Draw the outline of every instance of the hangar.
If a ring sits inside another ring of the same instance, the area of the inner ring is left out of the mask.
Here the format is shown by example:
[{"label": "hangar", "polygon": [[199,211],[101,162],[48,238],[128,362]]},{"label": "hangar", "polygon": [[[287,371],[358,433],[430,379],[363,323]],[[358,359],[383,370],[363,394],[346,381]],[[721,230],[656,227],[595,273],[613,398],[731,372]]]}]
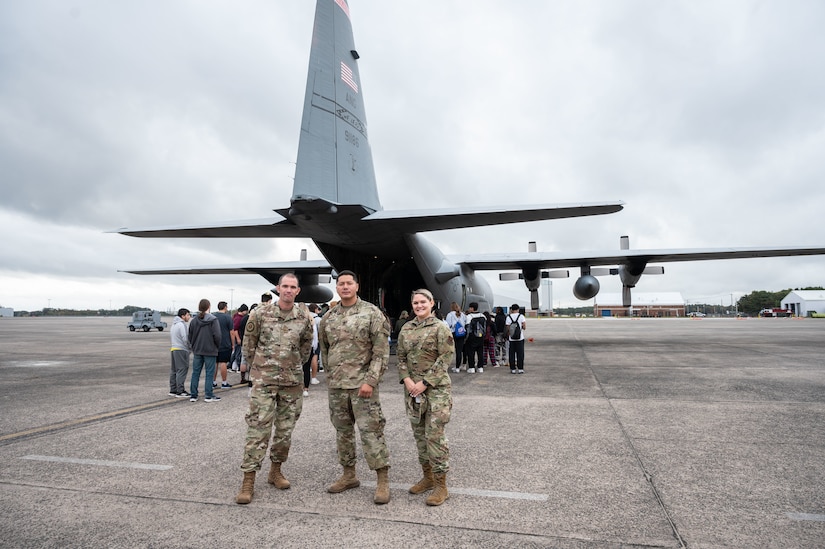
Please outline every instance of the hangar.
[{"label": "hangar", "polygon": [[633,294],[633,307],[622,307],[622,293],[598,293],[594,302],[594,316],[610,316],[625,317],[629,316],[640,317],[684,317],[686,313],[686,302],[679,292],[638,293]]},{"label": "hangar", "polygon": [[786,295],[781,301],[781,308],[791,310],[794,316],[800,316],[804,317],[808,316],[812,313],[825,313],[825,290],[793,290]]}]

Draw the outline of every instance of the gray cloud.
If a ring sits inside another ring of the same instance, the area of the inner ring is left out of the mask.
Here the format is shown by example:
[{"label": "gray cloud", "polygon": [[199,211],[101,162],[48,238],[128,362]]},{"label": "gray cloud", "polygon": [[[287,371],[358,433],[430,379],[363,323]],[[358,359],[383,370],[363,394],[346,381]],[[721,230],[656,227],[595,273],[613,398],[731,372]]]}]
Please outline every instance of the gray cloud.
[{"label": "gray cloud", "polygon": [[[537,239],[541,250],[617,248],[619,235],[628,234],[635,248],[825,244],[825,230],[817,225],[823,203],[821,151],[825,148],[825,76],[817,68],[825,53],[825,38],[818,27],[825,8],[816,2],[724,2],[711,5],[686,2],[446,2],[433,0],[405,3],[353,0],[351,9],[381,199],[385,208],[626,200],[626,210],[613,216],[439,233],[429,237],[448,252],[507,251]],[[307,242],[143,241],[101,232],[118,227],[262,217],[289,203],[313,17],[313,3],[249,1],[237,6],[177,2],[109,3],[11,0],[0,5],[0,223],[26,232],[1,244],[0,303],[26,308],[26,277],[57,286],[71,283],[78,297],[83,287],[144,288],[150,301],[161,286],[179,302],[205,288],[247,286],[253,296],[266,282],[208,278],[138,278],[116,273],[119,268],[291,259]],[[819,257],[671,265],[666,276],[643,278],[639,291],[680,291],[688,297],[823,283]],[[565,281],[560,281],[556,297],[572,303]],[[603,291],[615,291],[615,281],[606,280]],[[92,288],[85,300],[98,301]]]}]

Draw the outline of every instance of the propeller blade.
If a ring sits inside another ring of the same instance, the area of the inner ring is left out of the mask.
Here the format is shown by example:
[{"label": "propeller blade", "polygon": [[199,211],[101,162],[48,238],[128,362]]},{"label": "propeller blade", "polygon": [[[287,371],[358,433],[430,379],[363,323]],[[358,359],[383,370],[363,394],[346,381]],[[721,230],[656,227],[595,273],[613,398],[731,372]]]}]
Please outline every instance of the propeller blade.
[{"label": "propeller blade", "polygon": [[631,294],[631,288],[627,286],[623,286],[622,291],[622,303],[624,307],[629,307],[632,305]]}]

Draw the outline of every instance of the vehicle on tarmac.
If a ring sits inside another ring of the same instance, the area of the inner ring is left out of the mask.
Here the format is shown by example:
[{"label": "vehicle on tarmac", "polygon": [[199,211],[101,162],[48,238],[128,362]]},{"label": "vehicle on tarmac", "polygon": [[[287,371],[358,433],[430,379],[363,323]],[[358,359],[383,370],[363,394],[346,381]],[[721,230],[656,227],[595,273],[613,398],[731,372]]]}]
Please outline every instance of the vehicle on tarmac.
[{"label": "vehicle on tarmac", "polygon": [[692,311],[687,314],[687,316],[691,317],[695,317],[699,318],[707,316],[705,315],[707,314],[697,311]]},{"label": "vehicle on tarmac", "polygon": [[158,331],[162,331],[167,327],[167,323],[162,321],[160,312],[149,310],[142,310],[133,312],[132,321],[127,324],[128,329],[133,332],[140,329],[146,333],[155,327]]}]

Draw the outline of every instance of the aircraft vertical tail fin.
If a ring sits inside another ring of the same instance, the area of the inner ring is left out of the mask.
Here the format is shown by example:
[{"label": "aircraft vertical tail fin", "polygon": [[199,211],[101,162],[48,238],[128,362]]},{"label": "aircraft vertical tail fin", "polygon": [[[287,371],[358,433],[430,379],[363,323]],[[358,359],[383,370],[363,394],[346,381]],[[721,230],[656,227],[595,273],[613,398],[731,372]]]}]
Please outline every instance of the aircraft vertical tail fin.
[{"label": "aircraft vertical tail fin", "polygon": [[360,204],[374,211],[382,210],[378,196],[370,145],[368,137],[363,95],[358,65],[359,56],[355,48],[348,4],[346,0],[317,0],[311,50],[292,202],[319,198],[335,204]]}]

